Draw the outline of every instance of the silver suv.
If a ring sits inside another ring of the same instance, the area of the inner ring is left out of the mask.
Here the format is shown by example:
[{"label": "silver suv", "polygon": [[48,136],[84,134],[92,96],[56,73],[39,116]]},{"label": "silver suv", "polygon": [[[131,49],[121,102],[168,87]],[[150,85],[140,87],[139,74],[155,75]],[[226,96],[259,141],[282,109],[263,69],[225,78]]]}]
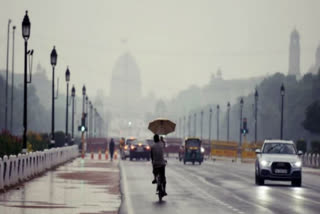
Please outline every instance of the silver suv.
[{"label": "silver suv", "polygon": [[293,141],[276,140],[266,140],[263,145],[261,149],[256,149],[257,158],[255,164],[255,183],[258,185],[264,185],[264,180],[278,180],[291,181],[293,186],[301,186],[302,174],[302,164],[300,156],[303,155],[301,151],[297,152],[296,148]]}]

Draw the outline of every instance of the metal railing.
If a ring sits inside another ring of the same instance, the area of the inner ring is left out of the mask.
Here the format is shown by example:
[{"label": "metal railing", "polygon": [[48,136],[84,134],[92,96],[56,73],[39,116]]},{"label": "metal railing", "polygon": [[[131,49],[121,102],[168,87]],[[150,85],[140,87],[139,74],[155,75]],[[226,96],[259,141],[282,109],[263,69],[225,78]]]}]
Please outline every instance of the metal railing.
[{"label": "metal railing", "polygon": [[54,148],[40,152],[35,152],[24,154],[5,156],[1,159],[0,157],[0,190],[13,186],[21,182],[27,181],[49,169],[56,166],[68,161],[78,156],[79,155],[78,146],[67,146],[69,147]]}]

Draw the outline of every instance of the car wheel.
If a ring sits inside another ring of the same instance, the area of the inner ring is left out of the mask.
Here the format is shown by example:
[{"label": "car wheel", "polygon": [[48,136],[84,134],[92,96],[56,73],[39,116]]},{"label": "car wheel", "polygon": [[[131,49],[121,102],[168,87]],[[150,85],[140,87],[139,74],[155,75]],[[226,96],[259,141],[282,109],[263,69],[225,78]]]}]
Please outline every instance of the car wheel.
[{"label": "car wheel", "polygon": [[302,184],[301,179],[300,177],[300,179],[296,179],[292,180],[292,186],[299,187],[301,187],[301,182]]},{"label": "car wheel", "polygon": [[184,162],[183,160],[185,166],[186,162],[184,159]]},{"label": "car wheel", "polygon": [[203,162],[199,161],[199,165],[201,165],[201,163]]},{"label": "car wheel", "polygon": [[258,175],[257,176],[257,171],[255,174],[255,184],[258,185],[264,185],[264,179],[262,178]]},{"label": "car wheel", "polygon": [[192,163],[194,166],[195,162],[195,161],[193,161]]},{"label": "car wheel", "polygon": [[134,160],[132,159],[134,158],[130,157],[130,161]]}]

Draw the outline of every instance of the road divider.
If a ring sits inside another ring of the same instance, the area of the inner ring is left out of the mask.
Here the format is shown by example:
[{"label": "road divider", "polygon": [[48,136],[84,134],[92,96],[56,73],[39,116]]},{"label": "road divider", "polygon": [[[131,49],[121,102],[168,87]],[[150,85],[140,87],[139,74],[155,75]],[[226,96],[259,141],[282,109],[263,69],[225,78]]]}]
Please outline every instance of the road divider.
[{"label": "road divider", "polygon": [[8,156],[4,156],[2,160],[0,157],[0,190],[13,186],[21,182],[27,181],[49,169],[53,168],[78,156],[79,155],[78,146],[74,145],[74,146],[63,147],[59,148],[54,148],[40,152],[35,152],[24,154],[12,155]]},{"label": "road divider", "polygon": [[226,158],[232,160],[232,161],[236,161],[237,159],[238,144],[237,142],[223,141],[212,141],[211,144],[211,158],[214,160],[223,158],[224,159]]}]

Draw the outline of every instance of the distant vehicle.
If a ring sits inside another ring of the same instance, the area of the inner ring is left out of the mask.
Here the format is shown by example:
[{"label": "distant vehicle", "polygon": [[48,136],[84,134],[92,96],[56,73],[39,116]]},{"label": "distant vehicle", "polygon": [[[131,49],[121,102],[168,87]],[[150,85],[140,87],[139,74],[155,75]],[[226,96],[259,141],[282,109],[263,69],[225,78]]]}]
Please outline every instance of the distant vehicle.
[{"label": "distant vehicle", "polygon": [[128,137],[130,138],[126,138],[125,141],[123,148],[121,150],[121,158],[124,160],[130,156],[130,148],[131,144],[137,142],[137,139],[133,137]]},{"label": "distant vehicle", "polygon": [[258,185],[264,185],[264,180],[276,180],[291,181],[292,186],[301,186],[302,176],[302,164],[300,156],[303,155],[301,151],[297,152],[295,145],[292,141],[276,140],[266,140],[263,145],[261,149],[256,149],[257,158],[255,164],[255,183]]},{"label": "distant vehicle", "polygon": [[195,164],[195,162],[198,162],[200,166],[202,162],[203,162],[205,149],[201,146],[201,140],[198,138],[186,138],[179,150],[179,160],[182,161],[182,159],[185,165],[188,162],[192,162],[192,164]]},{"label": "distant vehicle", "polygon": [[150,151],[151,153],[151,148],[147,142],[146,141],[142,141],[134,140],[136,141],[132,141],[130,146],[129,149],[130,149],[129,152],[130,161],[132,161],[134,159],[138,160],[141,159],[145,159],[148,161],[149,161],[151,156]]}]

